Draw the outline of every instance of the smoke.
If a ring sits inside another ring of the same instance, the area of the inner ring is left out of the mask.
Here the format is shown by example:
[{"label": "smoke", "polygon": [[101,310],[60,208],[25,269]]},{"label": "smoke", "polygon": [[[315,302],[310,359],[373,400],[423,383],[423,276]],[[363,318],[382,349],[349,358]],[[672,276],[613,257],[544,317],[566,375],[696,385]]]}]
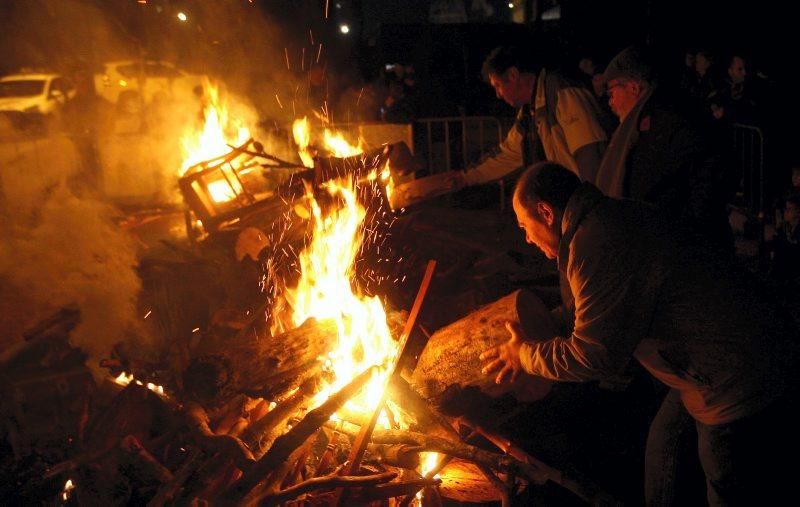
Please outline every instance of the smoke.
[{"label": "smoke", "polygon": [[[286,160],[298,160],[289,143],[291,121],[297,117],[329,114],[342,83],[334,75],[330,56],[347,49],[330,37],[330,23],[323,15],[322,3],[315,0],[272,2],[225,1],[217,2],[109,2],[105,0],[8,0],[0,3],[0,75],[27,67],[53,70],[97,89],[100,70],[109,61],[140,58],[167,60],[196,76],[206,76],[219,87],[222,101],[229,109],[229,116],[245,124],[267,152]],[[136,273],[137,259],[133,242],[115,223],[116,210],[106,202],[71,191],[70,180],[81,180],[80,167],[86,165],[70,141],[57,136],[33,142],[0,144],[0,318],[5,333],[0,348],[21,337],[23,331],[65,305],[78,304],[82,310],[82,322],[69,339],[90,355],[90,364],[108,355],[116,343],[142,339],[136,305],[141,283]],[[112,202],[138,206],[178,202],[177,183],[184,155],[179,141],[187,133],[199,129],[200,98],[185,90],[164,103],[148,104],[138,114],[128,114],[109,98],[89,98],[81,91],[71,111],[65,108],[64,120],[77,143],[82,139],[94,142],[103,193]],[[175,9],[186,8],[186,23],[177,21]],[[351,96],[362,97],[358,89]]]},{"label": "smoke", "polygon": [[[0,145],[0,164],[3,176],[0,186],[3,190],[5,215],[0,230],[4,238],[0,250],[0,313],[5,334],[3,349],[13,340],[19,340],[22,332],[64,306],[75,305],[81,309],[81,323],[71,334],[70,343],[90,356],[87,364],[97,376],[101,374],[97,366],[98,360],[109,356],[115,344],[131,339],[145,340],[138,327],[139,319],[136,315],[136,299],[142,285],[136,273],[135,243],[114,223],[115,210],[107,204],[96,199],[79,197],[69,189],[68,181],[80,177],[76,153],[71,143],[59,136],[34,142]],[[16,158],[7,156],[15,150]]]}]

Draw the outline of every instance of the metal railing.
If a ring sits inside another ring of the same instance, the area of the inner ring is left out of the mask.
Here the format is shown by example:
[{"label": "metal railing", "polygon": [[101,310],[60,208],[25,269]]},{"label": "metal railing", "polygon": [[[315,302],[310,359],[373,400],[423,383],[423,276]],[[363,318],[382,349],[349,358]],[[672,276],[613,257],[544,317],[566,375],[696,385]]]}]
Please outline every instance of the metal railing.
[{"label": "metal railing", "polygon": [[761,216],[765,209],[765,171],[764,138],[762,130],[756,126],[740,124],[734,124],[732,131],[734,173],[738,179],[738,185],[736,191],[736,204],[756,216]]},{"label": "metal railing", "polygon": [[457,169],[463,169],[480,159],[483,154],[497,146],[502,140],[510,125],[504,125],[497,117],[483,116],[465,116],[461,117],[437,117],[416,119],[404,124],[368,123],[342,123],[331,126],[337,131],[342,132],[351,139],[363,138],[368,146],[374,146],[384,143],[402,141],[406,143],[411,151],[427,163],[428,170],[432,174]]},{"label": "metal railing", "polygon": [[414,149],[416,155],[425,156],[429,170],[432,174],[457,169],[464,169],[477,160],[488,150],[493,149],[502,141],[504,134],[503,126],[498,118],[486,116],[447,117],[418,119],[413,121]]}]

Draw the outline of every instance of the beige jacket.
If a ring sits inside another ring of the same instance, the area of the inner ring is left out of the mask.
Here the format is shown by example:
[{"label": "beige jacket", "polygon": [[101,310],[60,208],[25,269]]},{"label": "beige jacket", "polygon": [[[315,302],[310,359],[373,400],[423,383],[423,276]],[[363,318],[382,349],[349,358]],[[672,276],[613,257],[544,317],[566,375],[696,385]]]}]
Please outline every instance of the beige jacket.
[{"label": "beige jacket", "polygon": [[[538,77],[533,99],[532,116],[535,126],[534,131],[529,134],[534,148],[538,144],[544,156],[534,154],[532,162],[545,160],[558,162],[573,171],[584,181],[593,181],[601,160],[608,139],[599,120],[600,110],[591,92],[553,73],[542,70]],[[495,155],[484,160],[475,167],[465,172],[464,179],[466,185],[478,185],[503,178],[524,166],[523,143],[525,134],[521,125],[521,109],[516,122],[500,145]]]}]

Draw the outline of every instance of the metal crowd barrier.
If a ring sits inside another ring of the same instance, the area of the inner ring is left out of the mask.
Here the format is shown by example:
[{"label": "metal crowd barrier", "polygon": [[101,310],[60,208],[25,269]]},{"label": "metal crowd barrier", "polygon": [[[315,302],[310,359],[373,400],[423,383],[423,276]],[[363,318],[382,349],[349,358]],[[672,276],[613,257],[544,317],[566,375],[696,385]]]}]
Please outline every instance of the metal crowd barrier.
[{"label": "metal crowd barrier", "polygon": [[483,154],[497,146],[502,140],[505,134],[504,127],[498,118],[486,116],[447,117],[418,119],[413,121],[414,131],[414,148],[415,154],[426,157],[429,170],[432,174],[457,169],[463,169],[480,159]]},{"label": "metal crowd barrier", "polygon": [[362,138],[370,146],[400,141],[404,141],[415,155],[426,161],[428,169],[431,174],[464,168],[480,159],[483,154],[497,146],[502,140],[510,125],[504,125],[498,118],[486,116],[465,116],[463,117],[437,117],[416,119],[403,124],[369,123],[343,123],[332,126],[338,131],[343,132],[351,139]]},{"label": "metal crowd barrier", "polygon": [[738,184],[736,196],[736,203],[750,213],[758,217],[762,216],[765,209],[765,175],[764,138],[762,130],[756,126],[740,124],[733,124],[732,134],[734,171],[738,179]]}]

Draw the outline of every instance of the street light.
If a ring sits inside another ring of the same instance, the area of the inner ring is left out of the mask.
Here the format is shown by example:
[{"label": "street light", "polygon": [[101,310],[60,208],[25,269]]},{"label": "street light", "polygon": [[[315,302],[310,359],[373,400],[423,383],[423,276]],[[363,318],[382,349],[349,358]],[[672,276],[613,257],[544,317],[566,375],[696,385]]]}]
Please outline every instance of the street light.
[{"label": "street light", "polygon": [[350,31],[349,25],[345,24],[341,24],[339,28],[340,28],[340,32],[343,34],[348,34]]},{"label": "street light", "polygon": [[177,18],[182,22],[185,22],[187,19],[187,17],[185,13],[184,12],[180,12],[177,14]]}]

